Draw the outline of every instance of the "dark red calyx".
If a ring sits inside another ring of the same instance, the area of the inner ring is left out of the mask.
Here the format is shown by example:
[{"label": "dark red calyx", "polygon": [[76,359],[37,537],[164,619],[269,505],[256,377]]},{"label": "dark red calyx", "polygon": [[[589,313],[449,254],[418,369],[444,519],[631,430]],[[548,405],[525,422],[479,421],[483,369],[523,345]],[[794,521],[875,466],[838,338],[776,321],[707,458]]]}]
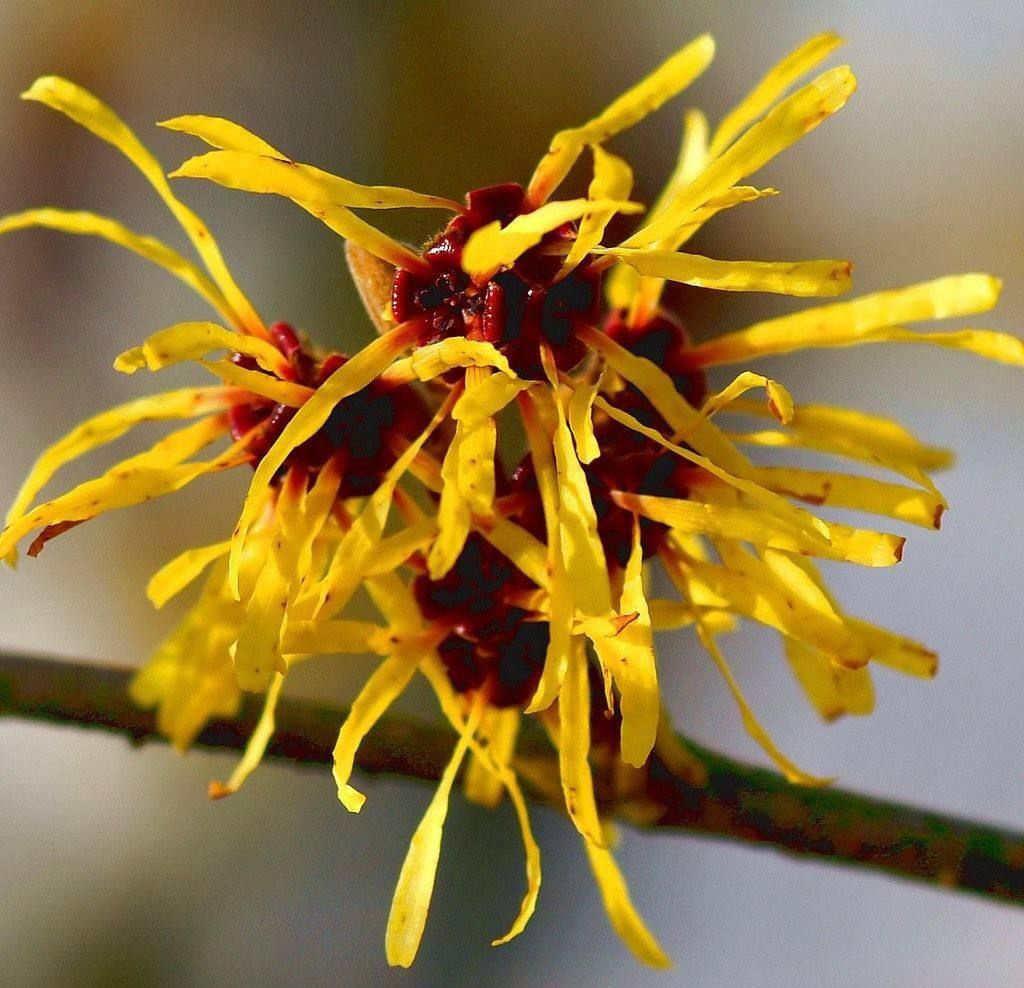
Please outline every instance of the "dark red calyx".
[{"label": "dark red calyx", "polygon": [[[345,465],[340,497],[366,496],[375,490],[394,459],[390,443],[391,437],[416,435],[426,426],[429,415],[420,397],[408,386],[391,386],[379,380],[338,403],[327,421],[315,435],[292,451],[282,467],[279,477],[292,468],[302,468],[315,475],[332,457],[341,456]],[[233,439],[239,439],[260,424],[264,430],[249,446],[254,467],[265,456],[298,410],[290,406],[261,398],[231,407],[229,417]],[[297,383],[316,389],[349,360],[344,354],[330,353],[320,361],[306,349],[292,327],[284,323],[276,323],[270,329],[272,340],[288,361]],[[233,353],[232,361],[249,369],[260,370],[251,357]]]},{"label": "dark red calyx", "polygon": [[450,632],[438,648],[454,688],[461,692],[487,686],[490,704],[501,707],[524,705],[534,693],[542,671],[549,638],[547,622],[530,621],[528,612],[507,602],[508,594],[534,588],[512,564],[477,533],[472,533],[454,566],[441,580],[434,581],[422,574],[413,582],[413,590],[424,616],[432,622],[449,628]]},{"label": "dark red calyx", "polygon": [[462,250],[471,233],[496,220],[503,226],[529,210],[522,187],[511,183],[473,191],[467,196],[468,212],[458,216],[424,249],[423,258],[430,269],[426,272],[396,271],[392,292],[392,311],[398,323],[419,317],[427,323],[422,345],[457,336],[489,342],[501,351],[520,376],[538,380],[544,376],[538,353],[543,343],[552,349],[559,369],[570,370],[586,353],[576,336],[579,328],[597,321],[600,309],[600,277],[586,260],[565,278],[555,280],[577,231],[571,223],[546,235],[540,244],[520,257],[510,269],[501,271],[482,283],[475,282],[461,269]]}]

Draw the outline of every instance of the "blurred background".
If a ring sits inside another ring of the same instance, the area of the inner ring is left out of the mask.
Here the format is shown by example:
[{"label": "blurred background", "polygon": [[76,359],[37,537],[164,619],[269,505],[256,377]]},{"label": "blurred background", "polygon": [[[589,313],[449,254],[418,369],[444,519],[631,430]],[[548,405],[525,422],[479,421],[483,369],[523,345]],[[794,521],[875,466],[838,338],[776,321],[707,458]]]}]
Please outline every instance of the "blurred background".
[{"label": "blurred background", "polygon": [[[757,176],[784,195],[730,212],[706,229],[693,249],[716,256],[767,259],[852,257],[860,292],[973,269],[1005,277],[1004,301],[986,325],[1022,334],[1024,194],[1021,190],[1024,7],[1008,3],[711,3],[391,3],[91,0],[4,0],[0,5],[0,213],[36,205],[93,208],[180,245],[182,238],[148,186],[114,151],[50,111],[16,98],[38,74],[60,72],[112,103],[170,168],[197,150],[192,142],[150,124],[186,112],[227,115],[294,155],[362,182],[402,185],[450,196],[497,181],[525,180],[555,129],[583,121],[690,37],[709,29],[719,42],[717,61],[688,93],[614,145],[636,166],[641,200],[654,194],[673,163],[683,108],[700,104],[714,122],[781,56],[809,35],[831,27],[849,40],[832,63],[852,62],[861,88],[844,111]],[[669,974],[641,971],[608,929],[573,828],[552,812],[535,813],[546,873],[538,912],[524,936],[500,950],[487,945],[512,917],[522,890],[520,851],[508,806],[493,814],[454,799],[425,943],[411,973],[386,968],[382,940],[393,884],[430,789],[410,782],[372,781],[362,815],[346,815],[326,774],[265,765],[236,799],[208,804],[205,783],[230,771],[231,757],[141,749],[97,733],[0,721],[0,969],[10,985],[708,985],[749,980],[762,985],[1012,985],[1024,981],[1024,914],[1006,907],[708,839],[625,832],[620,857],[639,905],[677,965]],[[744,630],[726,643],[748,695],[782,747],[810,772],[840,776],[843,785],[1024,828],[1020,717],[1024,518],[1020,504],[1024,411],[1020,373],[950,352],[872,347],[764,361],[800,400],[852,405],[898,417],[927,440],[955,447],[959,464],[941,480],[952,507],[941,534],[913,530],[904,563],[890,572],[830,568],[832,584],[851,610],[930,643],[943,657],[937,681],[923,684],[880,671],[875,715],[826,727],[804,703],[772,636]],[[164,324],[206,316],[201,303],[161,271],[101,243],[34,231],[0,240],[1,503],[9,503],[38,450],[83,417],[154,386],[111,371],[112,356]],[[236,471],[174,496],[80,528],[0,580],[0,646],[139,664],[183,612],[153,612],[142,594],[147,575],[183,548],[224,537],[246,480]],[[291,320],[324,344],[354,348],[371,335],[344,271],[340,241],[289,203],[194,184],[178,190],[214,228],[234,273],[267,318]],[[722,684],[686,634],[662,643],[661,675],[681,726],[699,740],[746,759],[759,759]],[[688,324],[703,337],[793,306],[783,299],[692,291],[684,297]],[[296,691],[344,703],[355,686],[328,672],[297,681]],[[390,231],[418,242],[436,217],[387,215]],[[66,480],[96,471],[94,460]]]}]

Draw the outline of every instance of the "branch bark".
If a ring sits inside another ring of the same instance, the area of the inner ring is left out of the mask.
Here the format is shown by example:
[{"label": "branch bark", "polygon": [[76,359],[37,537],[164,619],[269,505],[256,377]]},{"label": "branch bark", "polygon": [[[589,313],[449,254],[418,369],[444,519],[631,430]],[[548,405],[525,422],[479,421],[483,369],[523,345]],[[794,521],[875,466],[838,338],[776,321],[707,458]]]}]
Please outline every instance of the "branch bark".
[{"label": "branch bark", "polygon": [[[697,787],[672,775],[659,760],[653,758],[639,795],[606,810],[629,821],[659,830],[694,832],[775,847],[798,856],[871,868],[945,888],[971,892],[1001,901],[1024,904],[1024,834],[836,788],[810,789],[794,786],[773,772],[746,764],[687,742],[709,771],[706,784]],[[134,707],[126,692],[132,670],[30,656],[0,654],[0,716],[105,729],[128,737],[134,744],[163,739],[156,732],[153,715]],[[359,749],[357,764],[363,772],[437,780],[451,753],[455,738],[447,728],[389,716],[376,726]],[[302,764],[329,765],[338,729],[347,711],[283,698],[277,709],[277,730],[266,757]],[[242,749],[259,715],[255,697],[236,719],[210,723],[195,743],[201,749]],[[553,756],[540,732],[526,732],[518,750],[519,757],[538,760]]]}]

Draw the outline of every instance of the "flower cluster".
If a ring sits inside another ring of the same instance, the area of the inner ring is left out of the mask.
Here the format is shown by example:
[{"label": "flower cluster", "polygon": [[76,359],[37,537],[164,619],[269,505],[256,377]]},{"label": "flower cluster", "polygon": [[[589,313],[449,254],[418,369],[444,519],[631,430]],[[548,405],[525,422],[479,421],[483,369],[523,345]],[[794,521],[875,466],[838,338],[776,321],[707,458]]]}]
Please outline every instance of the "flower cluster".
[{"label": "flower cluster", "polygon": [[[345,239],[352,272],[379,337],[354,356],[320,352],[287,323],[266,324],[229,274],[210,231],[177,197],[159,164],[111,109],[66,79],[43,77],[24,96],[59,110],[123,152],[150,183],[188,234],[202,267],[158,241],[95,214],[38,208],[0,220],[0,233],[38,225],[112,240],[172,272],[208,302],[220,321],[182,323],[156,332],[114,362],[125,374],[194,362],[218,382],[138,399],[87,420],[41,456],[8,513],[0,554],[13,564],[18,542],[35,531],[30,556],[58,534],[106,511],[172,492],[208,473],[249,465],[253,473],[237,525],[225,541],[184,552],[153,576],[147,592],[158,607],[208,573],[196,606],[136,677],[133,692],[177,746],[186,748],[209,717],[234,712],[243,690],[265,694],[264,715],[231,779],[210,786],[215,797],[235,792],[258,763],[273,731],[275,705],[290,668],[314,656],[371,653],[381,657],[340,727],[333,768],[341,803],[355,813],[365,801],[350,779],[361,740],[418,673],[426,678],[459,739],[400,871],[385,942],[390,963],[409,966],[424,931],[449,798],[464,762],[467,797],[494,806],[507,794],[518,816],[525,850],[527,891],[504,943],[523,930],[534,909],[542,875],[515,753],[522,716],[536,716],[559,753],[554,788],[582,839],[612,926],[639,959],[660,966],[669,962],[633,906],[611,851],[612,835],[595,795],[594,765],[615,763],[617,784],[629,787],[653,756],[699,780],[700,766],[669,728],[659,688],[653,632],[690,626],[734,696],[746,729],[791,782],[820,785],[779,751],[747,702],[718,642],[742,618],[778,631],[794,675],[825,718],[871,711],[871,662],[916,676],[933,676],[936,657],[924,646],[848,614],[830,593],[815,559],[884,568],[900,561],[904,537],[826,520],[810,509],[837,506],[935,530],[947,504],[927,474],[950,459],[892,421],[847,408],[797,405],[782,383],[747,369],[713,392],[706,371],[804,348],[891,342],[934,344],[1024,366],[1022,342],[987,330],[916,332],[906,324],[984,312],[996,303],[1000,283],[986,274],[965,274],[809,308],[695,344],[661,298],[666,281],[713,289],[831,298],[849,288],[851,265],[842,259],[772,262],[710,259],[681,249],[717,213],[776,194],[742,182],[841,108],[856,88],[849,68],[834,68],[795,88],[840,42],[827,33],[809,40],[772,69],[713,131],[700,111],[687,112],[678,165],[650,210],[631,200],[633,171],[604,145],[687,87],[711,63],[710,37],[695,39],[590,121],[558,133],[529,182],[477,189],[460,202],[386,186],[364,186],[296,161],[233,122],[194,114],[162,124],[213,146],[170,174],[290,199]],[[62,495],[34,503],[59,468],[151,420],[190,420],[150,448]],[[452,219],[420,250],[398,243],[356,213],[393,207],[448,211]],[[833,469],[759,465],[751,455],[764,448],[811,451],[894,474],[888,481]],[[364,589],[380,613],[375,623],[345,618],[349,602]],[[584,164],[590,176],[585,196],[554,199],[563,181]],[[656,563],[676,590],[673,597],[651,597],[646,571]],[[615,217],[639,217],[627,239],[609,247],[605,232]],[[530,777],[534,790],[550,793],[549,779]]]}]

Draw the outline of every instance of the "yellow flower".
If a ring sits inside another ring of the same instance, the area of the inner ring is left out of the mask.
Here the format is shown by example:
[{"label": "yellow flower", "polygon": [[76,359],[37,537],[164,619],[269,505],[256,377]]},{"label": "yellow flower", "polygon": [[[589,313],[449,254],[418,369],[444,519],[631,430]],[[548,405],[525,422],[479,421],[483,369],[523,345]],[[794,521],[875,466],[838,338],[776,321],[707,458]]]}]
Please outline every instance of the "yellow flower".
[{"label": "yellow flower", "polygon": [[[686,752],[668,748],[653,648],[653,630],[692,625],[734,696],[748,731],[791,780],[809,785],[828,782],[803,772],[778,750],[742,694],[716,639],[742,616],[777,630],[797,678],[825,718],[869,712],[874,701],[867,665],[872,660],[921,677],[934,674],[936,657],[925,647],[846,614],[830,594],[811,558],[887,567],[900,561],[903,537],[826,521],[792,501],[864,511],[935,529],[947,503],[926,474],[950,459],[890,421],[852,410],[796,404],[782,383],[746,369],[718,393],[707,395],[705,369],[802,348],[888,341],[930,343],[1024,366],[1024,346],[1015,338],[987,331],[916,332],[906,323],[981,313],[996,304],[1000,283],[988,275],[967,274],[805,310],[694,346],[660,300],[665,281],[723,290],[833,297],[850,287],[848,261],[720,261],[679,250],[716,213],[777,194],[740,183],[843,106],[857,85],[848,67],[834,68],[787,95],[841,40],[825,33],[800,46],[768,73],[712,133],[700,111],[689,111],[679,161],[660,198],[634,232],[617,246],[601,246],[609,221],[633,212],[631,167],[603,145],[689,85],[709,64],[714,46],[707,36],[692,42],[587,123],[558,133],[525,189],[511,184],[475,191],[427,248],[414,253],[356,218],[353,209],[425,205],[404,189],[367,188],[291,160],[248,133],[199,116],[170,122],[218,148],[185,162],[173,176],[204,178],[235,189],[286,196],[381,263],[365,296],[384,341],[397,332],[412,332],[413,353],[397,365],[405,377],[462,366],[452,411],[457,431],[442,460],[420,450],[415,473],[438,496],[437,537],[411,561],[426,623],[447,632],[437,655],[418,658],[461,740],[410,849],[388,925],[390,962],[411,963],[426,919],[446,808],[455,773],[466,755],[476,759],[466,785],[471,798],[493,803],[505,788],[520,812],[528,865],[528,893],[514,931],[530,913],[540,878],[532,838],[510,772],[520,710],[541,715],[558,747],[566,809],[584,838],[613,925],[640,958],[656,964],[666,960],[636,914],[610,856],[591,783],[587,641],[594,649],[609,710],[618,705],[621,760],[641,767],[657,743],[667,759],[686,767]],[[413,675],[413,660],[392,656],[369,681],[339,739],[335,770],[342,802],[353,811],[363,804],[348,782],[357,743]],[[895,471],[908,485],[826,470],[758,466],[745,447],[803,448]],[[495,473],[496,416],[514,402],[530,448],[508,483]],[[550,196],[588,150],[594,171],[586,198],[555,201]],[[678,591],[680,600],[647,599],[643,561],[658,557]],[[748,432],[722,429],[721,420],[734,414],[772,418],[771,428]],[[281,442],[278,459],[319,424],[312,415]],[[494,583],[493,549],[516,566]],[[608,271],[608,314],[601,310],[600,283]],[[766,392],[766,406],[744,396],[755,388]]]},{"label": "yellow flower", "polygon": [[[212,793],[234,792],[258,762],[273,730],[274,705],[288,666],[306,655],[369,651],[382,657],[340,729],[333,765],[340,801],[355,813],[365,800],[350,782],[358,745],[418,672],[428,680],[459,741],[407,853],[389,918],[385,947],[391,964],[411,965],[426,925],[450,793],[465,761],[468,798],[494,806],[507,792],[521,826],[528,888],[503,944],[526,926],[540,890],[540,861],[519,779],[560,800],[582,837],[611,924],[638,958],[659,967],[669,962],[631,903],[595,793],[594,763],[610,760],[624,795],[655,749],[668,765],[697,777],[700,768],[666,727],[653,642],[654,631],[691,626],[732,692],[748,731],[792,782],[825,784],[790,762],[756,719],[717,642],[742,617],[778,631],[795,675],[825,718],[872,709],[871,661],[924,677],[935,673],[935,656],[923,646],[847,614],[834,599],[811,559],[890,567],[902,557],[903,537],[827,521],[796,502],[861,511],[935,529],[947,504],[927,474],[950,459],[889,420],[848,409],[798,405],[782,383],[749,369],[709,395],[706,369],[804,348],[888,341],[930,343],[1024,366],[1022,342],[984,329],[918,333],[906,323],[986,312],[997,301],[999,282],[973,273],[813,308],[694,345],[660,299],[666,280],[715,289],[831,298],[850,287],[848,261],[722,261],[680,250],[718,212],[776,194],[740,183],[843,106],[856,86],[848,67],[831,69],[789,94],[840,42],[829,33],[807,41],[769,72],[712,133],[699,111],[688,113],[679,162],[657,202],[625,241],[602,245],[611,219],[636,214],[630,166],[603,145],[687,87],[712,60],[712,39],[697,38],[586,124],[558,132],[527,186],[501,185],[469,193],[466,205],[393,187],[361,185],[293,160],[235,123],[193,114],[163,124],[214,146],[172,174],[289,198],[343,237],[379,338],[349,361],[316,355],[284,324],[266,328],[230,279],[206,229],[173,197],[157,165],[109,110],[63,80],[43,79],[28,94],[61,109],[128,153],[183,223],[207,265],[207,275],[166,247],[101,218],[44,209],[0,221],[0,230],[38,224],[108,237],[165,266],[201,292],[230,327],[193,322],[163,330],[117,359],[124,372],[193,360],[220,378],[223,386],[145,400],[93,419],[44,455],[11,513],[0,553],[37,528],[37,543],[99,512],[173,490],[205,472],[250,462],[256,469],[234,534],[225,543],[188,552],[155,576],[149,593],[159,603],[214,565],[199,604],[134,685],[139,701],[160,706],[161,728],[186,745],[207,716],[231,709],[239,686],[268,694],[263,717],[234,776]],[[190,415],[195,405],[206,418],[59,499],[28,508],[58,466],[167,408],[164,418]],[[400,244],[357,216],[355,209],[444,208],[454,217],[422,251]],[[900,483],[827,470],[757,465],[747,448],[797,448],[838,456],[896,473]],[[408,406],[402,426],[383,428],[353,487],[354,440],[344,425],[358,402]],[[555,782],[514,758],[523,713],[537,715],[559,753]],[[528,449],[507,473],[497,459],[499,425],[517,414]],[[585,155],[593,175],[584,198],[553,201],[552,194]],[[383,616],[378,625],[338,617],[361,585]],[[644,564],[658,559],[679,599],[650,598]],[[190,462],[200,448],[233,430],[235,443],[212,461]],[[403,486],[409,474],[425,489],[432,509],[424,511]],[[770,420],[767,428],[722,427],[733,415]],[[436,382],[429,409],[416,382]]]}]

